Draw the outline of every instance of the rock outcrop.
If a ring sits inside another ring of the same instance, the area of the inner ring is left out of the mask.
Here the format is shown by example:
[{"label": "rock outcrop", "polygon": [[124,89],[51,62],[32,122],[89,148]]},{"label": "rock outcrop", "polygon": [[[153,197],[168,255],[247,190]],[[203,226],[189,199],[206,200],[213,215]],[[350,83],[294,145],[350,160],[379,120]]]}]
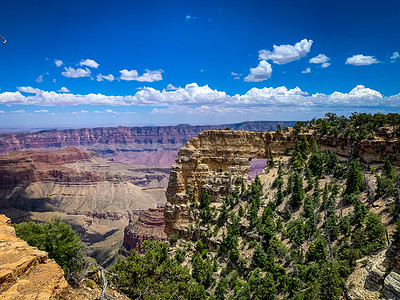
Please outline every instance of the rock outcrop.
[{"label": "rock outcrop", "polygon": [[139,254],[144,252],[141,246],[143,241],[148,240],[158,240],[165,241],[167,237],[164,231],[165,226],[164,217],[164,208],[160,208],[156,209],[151,209],[144,211],[140,212],[138,217],[134,217],[131,223],[125,228],[124,233],[124,245],[127,250],[135,249]]},{"label": "rock outcrop", "polygon": [[400,244],[397,240],[390,245],[390,247],[384,253],[381,259],[374,260],[369,268],[367,268],[367,274],[364,286],[364,289],[369,292],[373,292],[377,291],[381,292],[385,299],[400,299]]},{"label": "rock outcrop", "polygon": [[197,137],[190,139],[184,147],[179,150],[175,163],[172,167],[166,194],[167,202],[165,209],[165,219],[166,225],[165,230],[168,236],[175,233],[182,237],[191,238],[191,230],[189,224],[194,222],[198,216],[197,201],[203,191],[207,192],[214,201],[219,197],[232,192],[237,178],[242,178],[246,181],[250,166],[250,159],[266,159],[270,157],[270,153],[281,153],[293,149],[299,137],[304,135],[308,138],[314,136],[321,150],[330,150],[342,156],[356,156],[366,163],[377,162],[383,162],[387,155],[391,156],[393,164],[400,165],[400,144],[398,138],[393,138],[382,135],[370,140],[352,141],[347,139],[331,138],[322,137],[311,131],[299,133],[292,129],[287,131],[275,132],[256,132],[223,130],[205,131],[201,133]]},{"label": "rock outcrop", "polygon": [[0,153],[6,153],[17,150],[32,149],[40,149],[59,148],[72,146],[79,147],[86,150],[93,150],[101,154],[103,158],[110,158],[120,162],[154,166],[164,166],[168,167],[173,164],[177,150],[180,148],[191,138],[198,135],[201,131],[215,129],[221,129],[226,128],[259,131],[275,130],[278,123],[282,127],[295,125],[293,121],[280,122],[268,121],[261,121],[257,122],[248,122],[233,124],[218,125],[196,126],[187,125],[147,127],[108,127],[76,129],[56,130],[45,130],[33,133],[13,133],[0,135]]},{"label": "rock outcrop", "polygon": [[10,300],[15,299],[57,299],[68,295],[68,285],[64,277],[64,273],[60,266],[57,265],[54,260],[48,258],[48,254],[35,248],[30,246],[24,241],[16,237],[14,228],[10,226],[11,222],[6,216],[0,214],[0,299],[6,299]]}]

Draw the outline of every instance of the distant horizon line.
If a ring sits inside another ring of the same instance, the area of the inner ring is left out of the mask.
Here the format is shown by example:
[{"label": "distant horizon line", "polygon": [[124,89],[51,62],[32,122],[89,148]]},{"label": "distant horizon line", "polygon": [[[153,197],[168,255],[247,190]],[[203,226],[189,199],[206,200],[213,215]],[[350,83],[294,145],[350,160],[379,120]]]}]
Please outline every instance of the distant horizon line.
[{"label": "distant horizon line", "polygon": [[161,124],[157,125],[151,124],[119,125],[80,125],[62,126],[64,125],[56,126],[0,126],[0,133],[26,132],[31,132],[45,130],[54,130],[77,129],[91,128],[112,127],[154,127],[177,126],[211,126],[230,125],[243,123],[256,122],[296,122],[299,120],[246,120],[248,121],[243,121],[224,123],[217,124],[213,123],[198,123],[191,124],[187,123],[171,124]]}]

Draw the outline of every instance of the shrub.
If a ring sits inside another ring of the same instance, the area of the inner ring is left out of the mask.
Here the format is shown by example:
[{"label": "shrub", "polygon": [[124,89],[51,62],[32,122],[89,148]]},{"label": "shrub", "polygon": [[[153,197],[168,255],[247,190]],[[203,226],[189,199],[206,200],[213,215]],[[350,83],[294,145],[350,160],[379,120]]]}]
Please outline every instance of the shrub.
[{"label": "shrub", "polygon": [[176,234],[172,234],[169,239],[170,245],[174,245],[178,240],[178,235]]},{"label": "shrub", "polygon": [[142,245],[146,252],[142,256],[137,254],[135,250],[131,251],[130,255],[126,260],[118,259],[115,265],[111,268],[111,272],[118,276],[111,276],[110,279],[121,291],[131,298],[135,299],[143,297],[143,292],[146,291],[146,299],[164,299],[169,295],[184,295],[189,299],[204,299],[206,295],[203,286],[195,281],[190,274],[189,269],[181,266],[173,259],[171,259],[168,253],[169,248],[168,244],[160,241],[153,241],[145,240]]},{"label": "shrub", "polygon": [[55,217],[43,224],[32,222],[24,222],[13,225],[16,231],[16,235],[26,241],[30,245],[38,248],[48,253],[50,258],[53,258],[63,269],[66,275],[68,275],[73,272],[78,272],[82,270],[84,261],[83,251],[84,247],[80,240],[80,238],[73,230],[69,224],[62,222],[60,218]]}]

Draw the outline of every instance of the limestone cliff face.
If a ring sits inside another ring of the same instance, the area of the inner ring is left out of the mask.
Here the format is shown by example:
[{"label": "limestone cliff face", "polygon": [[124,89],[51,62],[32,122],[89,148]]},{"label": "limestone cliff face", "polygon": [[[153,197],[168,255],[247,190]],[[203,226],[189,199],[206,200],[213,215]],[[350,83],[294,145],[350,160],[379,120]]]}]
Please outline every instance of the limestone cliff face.
[{"label": "limestone cliff face", "polygon": [[385,250],[378,254],[376,259],[372,260],[370,264],[367,268],[363,279],[364,283],[363,287],[355,291],[350,291],[348,295],[350,299],[358,299],[361,295],[366,295],[370,296],[376,294],[376,300],[381,293],[385,299],[400,299],[400,245],[399,241],[395,241]]},{"label": "limestone cliff face", "polygon": [[199,134],[197,138],[192,138],[185,146],[179,150],[176,161],[171,170],[167,193],[167,202],[165,210],[166,234],[178,233],[181,237],[190,238],[189,224],[197,218],[197,210],[190,208],[199,197],[203,191],[207,191],[214,201],[220,196],[230,193],[236,178],[246,178],[250,168],[250,159],[255,158],[268,158],[270,152],[282,152],[286,149],[292,149],[295,144],[295,136],[289,132],[283,133],[220,130],[216,131],[205,131]]},{"label": "limestone cliff face", "polygon": [[64,277],[64,273],[60,266],[57,265],[54,260],[48,258],[48,254],[35,248],[30,246],[24,241],[16,237],[14,228],[10,226],[11,222],[6,216],[0,214],[0,299],[58,299],[62,297],[68,296],[68,285]]},{"label": "limestone cliff face", "polygon": [[128,250],[135,249],[139,254],[144,252],[141,246],[143,241],[148,240],[161,240],[163,241],[167,239],[167,237],[164,231],[165,224],[164,219],[164,208],[159,208],[157,209],[151,209],[144,211],[140,212],[139,216],[133,219],[131,223],[125,228],[124,233],[124,240],[123,244]]},{"label": "limestone cliff face", "polygon": [[268,159],[271,153],[280,153],[293,149],[298,138],[303,135],[310,138],[313,134],[321,150],[327,149],[346,157],[355,155],[365,162],[383,162],[387,155],[391,156],[394,164],[400,165],[400,146],[399,139],[381,135],[372,140],[352,141],[346,139],[328,138],[321,137],[311,131],[298,133],[292,130],[278,132],[257,132],[220,130],[204,131],[195,138],[190,139],[179,151],[171,171],[166,195],[168,201],[165,208],[165,220],[166,224],[165,231],[168,235],[175,233],[182,237],[187,238],[191,237],[190,223],[194,223],[198,215],[197,200],[203,191],[207,192],[214,200],[231,192],[237,177],[247,180],[251,159]]}]

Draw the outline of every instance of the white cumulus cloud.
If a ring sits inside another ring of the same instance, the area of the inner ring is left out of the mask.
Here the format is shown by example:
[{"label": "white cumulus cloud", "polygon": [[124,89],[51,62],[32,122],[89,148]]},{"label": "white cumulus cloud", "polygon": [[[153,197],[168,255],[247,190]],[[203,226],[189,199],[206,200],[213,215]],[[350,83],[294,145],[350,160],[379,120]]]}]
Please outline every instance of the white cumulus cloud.
[{"label": "white cumulus cloud", "polygon": [[259,50],[259,60],[272,60],[276,64],[286,64],[293,61],[298,60],[303,57],[307,55],[310,51],[313,41],[311,40],[304,39],[294,45],[273,45],[273,51],[263,50]]},{"label": "white cumulus cloud", "polygon": [[178,88],[171,84],[168,84],[166,88],[166,90],[177,90]]},{"label": "white cumulus cloud", "polygon": [[111,82],[112,81],[115,79],[113,75],[112,74],[106,75],[98,74],[96,78],[97,81],[104,81],[104,79]]},{"label": "white cumulus cloud", "polygon": [[400,58],[400,56],[398,52],[394,52],[390,58],[392,63],[393,62],[394,62]]},{"label": "white cumulus cloud", "polygon": [[311,69],[309,67],[304,70],[300,72],[302,73],[305,74],[307,73],[311,73]]},{"label": "white cumulus cloud", "polygon": [[40,93],[43,91],[37,88],[34,88],[30,86],[25,86],[27,87],[17,87],[17,90],[21,92],[27,93],[38,94],[36,93]]},{"label": "white cumulus cloud", "polygon": [[244,78],[244,81],[249,82],[260,82],[266,80],[271,77],[272,71],[271,63],[270,65],[266,60],[261,60],[263,61],[260,61],[257,67],[253,68],[250,69],[250,74]]},{"label": "white cumulus cloud", "polygon": [[326,68],[332,64],[330,63],[329,62],[330,58],[323,54],[322,54],[317,55],[317,56],[310,59],[309,62],[315,64],[321,64],[322,69],[323,68]]},{"label": "white cumulus cloud", "polygon": [[58,89],[58,92],[69,93],[70,92],[66,87],[62,87],[59,91]]},{"label": "white cumulus cloud", "polygon": [[161,81],[162,79],[162,70],[157,70],[153,71],[149,70],[146,70],[144,74],[140,76],[136,70],[129,70],[125,69],[120,71],[121,74],[120,79],[122,80],[129,81],[150,82]]},{"label": "white cumulus cloud", "polygon": [[[311,112],[336,111],[348,112],[355,111],[398,111],[400,107],[400,93],[390,96],[383,96],[380,92],[361,85],[356,86],[348,92],[338,91],[329,94],[317,93],[310,95],[298,87],[288,88],[284,86],[276,87],[253,88],[243,94],[228,95],[223,91],[212,89],[208,85],[200,86],[196,83],[192,83],[174,90],[159,90],[149,87],[145,87],[132,95],[120,96],[109,96],[101,94],[88,94],[84,95],[68,93],[42,91],[25,96],[20,91],[0,93],[0,104],[7,105],[33,105],[37,106],[72,105],[96,105],[119,106],[146,106],[152,108],[152,112],[160,114],[164,113],[201,114],[209,113],[213,114],[230,112],[239,114],[268,112],[273,113],[274,111],[287,112],[307,111]],[[109,108],[101,111],[97,110],[93,113],[115,114],[114,110]],[[20,90],[26,90],[35,91],[32,87],[24,87]],[[87,112],[77,110],[75,114]]]},{"label": "white cumulus cloud", "polygon": [[80,66],[86,66],[91,68],[95,68],[97,69],[99,65],[97,62],[91,59],[87,59],[85,60],[81,60],[80,62]]},{"label": "white cumulus cloud", "polygon": [[380,63],[379,62],[375,57],[371,56],[367,56],[360,54],[347,58],[347,59],[345,63],[346,64],[358,66],[362,66],[374,64]]},{"label": "white cumulus cloud", "polygon": [[39,75],[37,79],[36,78],[36,82],[40,83],[43,82],[43,75]]},{"label": "white cumulus cloud", "polygon": [[70,78],[71,78],[89,77],[91,73],[91,71],[90,70],[86,68],[85,70],[81,68],[75,69],[71,67],[66,68],[65,66],[65,71],[61,73],[64,76]]},{"label": "white cumulus cloud", "polygon": [[42,110],[35,110],[36,113],[48,113],[49,111],[44,109]]},{"label": "white cumulus cloud", "polygon": [[234,76],[234,79],[237,80],[241,78],[242,74],[237,73],[233,72],[231,72],[231,75]]},{"label": "white cumulus cloud", "polygon": [[55,58],[54,62],[57,67],[61,67],[59,66],[63,65],[63,61],[56,59]]}]

